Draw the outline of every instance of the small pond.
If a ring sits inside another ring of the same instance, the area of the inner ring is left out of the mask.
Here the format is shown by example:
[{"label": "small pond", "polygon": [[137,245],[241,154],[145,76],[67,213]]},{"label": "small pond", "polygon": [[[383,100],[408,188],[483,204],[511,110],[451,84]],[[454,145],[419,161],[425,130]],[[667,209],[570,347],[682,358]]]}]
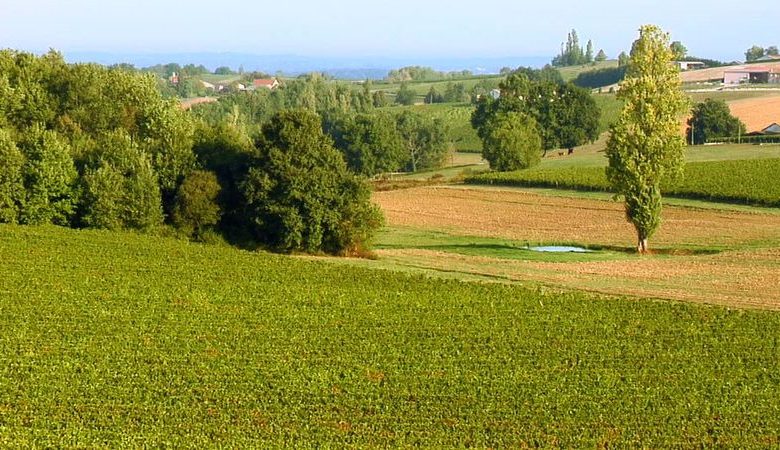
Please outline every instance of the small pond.
[{"label": "small pond", "polygon": [[530,250],[538,252],[561,253],[590,253],[594,251],[585,248],[570,246],[539,246],[527,248]]}]

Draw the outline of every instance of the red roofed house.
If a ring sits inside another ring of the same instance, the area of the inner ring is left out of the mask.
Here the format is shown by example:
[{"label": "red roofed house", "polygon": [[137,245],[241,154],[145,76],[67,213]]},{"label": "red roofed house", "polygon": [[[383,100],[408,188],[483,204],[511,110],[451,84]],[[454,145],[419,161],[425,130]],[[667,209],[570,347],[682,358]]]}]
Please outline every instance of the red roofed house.
[{"label": "red roofed house", "polygon": [[266,88],[272,90],[278,87],[279,83],[277,79],[253,79],[253,86],[256,88]]}]

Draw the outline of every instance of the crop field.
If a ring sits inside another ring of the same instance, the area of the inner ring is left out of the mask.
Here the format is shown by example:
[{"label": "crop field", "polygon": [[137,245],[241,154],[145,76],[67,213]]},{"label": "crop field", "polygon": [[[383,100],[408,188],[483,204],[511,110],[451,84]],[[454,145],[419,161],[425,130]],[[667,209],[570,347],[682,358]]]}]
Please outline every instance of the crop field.
[{"label": "crop field", "polygon": [[[780,185],[777,181],[777,175],[780,171],[780,159],[756,159],[745,160],[693,162],[686,164],[684,178],[675,184],[668,185],[664,190],[665,194],[685,198],[694,198],[770,206],[780,206]],[[610,191],[603,167],[584,167],[572,166],[563,168],[543,168],[511,172],[494,172],[474,175],[466,179],[466,183],[510,186],[543,187],[570,189]]]},{"label": "crop field", "polygon": [[772,313],[555,292],[503,284],[466,283],[237,250],[132,234],[2,225],[0,231],[0,445],[6,447],[399,447],[507,447],[550,446],[559,447],[780,446],[780,316]]},{"label": "crop field", "polygon": [[[633,228],[625,221],[622,204],[608,199],[556,196],[534,190],[469,187],[430,187],[398,191],[375,193],[374,198],[385,212],[389,228],[378,242],[380,259],[385,265],[462,274],[495,281],[527,282],[533,281],[570,289],[750,307],[780,309],[780,293],[775,286],[780,272],[780,213],[775,210],[721,207],[701,204],[665,207],[661,229],[650,241],[658,253],[647,258],[630,254],[635,238]],[[543,255],[526,250],[527,245],[584,245],[596,253]]]}]

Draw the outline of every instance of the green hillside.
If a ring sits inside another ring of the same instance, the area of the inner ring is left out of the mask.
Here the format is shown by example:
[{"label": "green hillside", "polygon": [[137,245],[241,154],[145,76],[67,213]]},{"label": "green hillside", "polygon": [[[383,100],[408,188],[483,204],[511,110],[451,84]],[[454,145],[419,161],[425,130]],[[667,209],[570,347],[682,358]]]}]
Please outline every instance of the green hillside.
[{"label": "green hillside", "polygon": [[780,446],[780,316],[772,313],[659,302],[598,298],[497,284],[463,283],[235,250],[133,234],[2,225],[0,229],[0,443],[4,447],[408,447],[514,447],[537,446],[579,447]]}]

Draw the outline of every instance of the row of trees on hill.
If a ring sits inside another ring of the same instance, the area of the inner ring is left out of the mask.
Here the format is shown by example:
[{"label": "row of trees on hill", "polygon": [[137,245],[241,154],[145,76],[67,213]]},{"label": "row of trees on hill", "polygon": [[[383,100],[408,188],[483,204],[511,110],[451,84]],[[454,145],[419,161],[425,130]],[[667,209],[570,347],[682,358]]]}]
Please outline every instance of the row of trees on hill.
[{"label": "row of trees on hill", "polygon": [[429,67],[415,66],[409,66],[391,70],[385,78],[385,82],[394,83],[402,82],[433,81],[473,77],[473,73],[467,70],[448,72],[438,71]]},{"label": "row of trees on hill", "polygon": [[594,48],[591,40],[588,41],[585,47],[581,46],[576,30],[572,30],[568,34],[566,42],[561,44],[561,52],[553,59],[551,64],[556,67],[562,67],[588,64],[599,61],[605,61],[607,57],[604,51],[600,49],[597,54],[594,54]]},{"label": "row of trees on hill", "polygon": [[[203,239],[218,232],[232,242],[260,244],[276,250],[345,253],[359,251],[382,221],[380,213],[368,200],[369,190],[364,178],[349,169],[342,155],[322,129],[322,116],[316,111],[354,107],[362,101],[337,89],[320,92],[304,83],[292,85],[292,94],[279,95],[277,107],[264,103],[232,104],[224,117],[211,123],[182,111],[177,102],[163,98],[157,89],[155,76],[88,64],[68,65],[55,51],[40,57],[25,53],[7,50],[0,52],[0,221],[5,223],[40,224],[159,232],[166,230]],[[243,120],[253,106],[263,109],[252,112],[262,125]]]}]

